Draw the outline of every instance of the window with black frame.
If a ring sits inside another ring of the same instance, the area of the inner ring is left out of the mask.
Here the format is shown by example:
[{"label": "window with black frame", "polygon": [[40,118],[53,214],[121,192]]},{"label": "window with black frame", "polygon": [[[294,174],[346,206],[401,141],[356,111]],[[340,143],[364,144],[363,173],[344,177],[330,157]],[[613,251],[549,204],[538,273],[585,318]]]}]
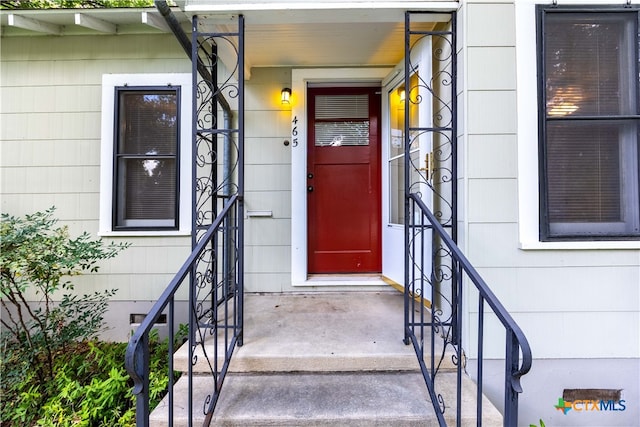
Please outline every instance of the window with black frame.
[{"label": "window with black frame", "polygon": [[132,87],[117,87],[115,97],[115,122],[113,206],[113,229],[178,229],[178,169],[179,107],[180,88]]},{"label": "window with black frame", "polygon": [[638,8],[608,8],[586,9],[552,6],[538,6],[538,49],[540,164],[540,240],[606,240],[639,239],[640,233],[639,136],[640,132]]}]

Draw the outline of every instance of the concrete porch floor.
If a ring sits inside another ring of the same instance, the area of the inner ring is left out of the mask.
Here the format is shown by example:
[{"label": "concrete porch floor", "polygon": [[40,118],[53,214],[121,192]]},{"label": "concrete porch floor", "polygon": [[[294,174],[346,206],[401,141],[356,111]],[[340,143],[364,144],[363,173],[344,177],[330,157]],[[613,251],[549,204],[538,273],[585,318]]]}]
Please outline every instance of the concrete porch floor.
[{"label": "concrete porch floor", "polygon": [[308,293],[304,294],[250,295],[246,297],[244,346],[237,350],[234,370],[246,369],[258,372],[262,366],[256,366],[260,359],[264,359],[270,371],[326,371],[411,370],[418,369],[418,364],[412,348],[403,344],[403,294],[392,289],[388,292]]},{"label": "concrete porch floor", "polygon": [[[415,370],[419,368],[413,348],[403,344],[403,295],[398,291],[391,289],[383,292],[333,292],[294,294],[249,294],[245,295],[244,346],[236,348],[230,368],[230,372],[327,371],[374,371]],[[176,353],[176,363],[187,358]],[[179,351],[188,351],[185,347]]]}]

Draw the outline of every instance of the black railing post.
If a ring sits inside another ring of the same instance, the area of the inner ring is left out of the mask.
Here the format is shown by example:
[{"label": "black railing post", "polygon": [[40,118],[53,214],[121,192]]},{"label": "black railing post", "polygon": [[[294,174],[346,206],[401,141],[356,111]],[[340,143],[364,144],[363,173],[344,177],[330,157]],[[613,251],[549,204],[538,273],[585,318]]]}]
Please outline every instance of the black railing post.
[{"label": "black railing post", "polygon": [[137,427],[149,427],[149,416],[150,412],[149,399],[149,388],[150,382],[148,373],[149,371],[149,361],[150,357],[149,352],[149,335],[143,335],[140,339],[135,356],[136,362],[135,360],[136,370],[141,378],[140,389],[136,402],[136,421]]},{"label": "black railing post", "polygon": [[[191,49],[192,81],[192,157],[191,161],[192,169],[191,179],[192,213],[191,246],[192,250],[197,246],[200,228],[199,206],[198,169],[199,160],[198,159],[199,139],[200,139],[198,131],[199,115],[198,97],[201,96],[199,88],[199,78],[198,67],[201,63],[199,58],[198,45],[198,16],[194,15],[192,19]],[[189,266],[188,280],[189,284],[188,295],[188,335],[187,340],[188,344],[188,355],[189,361],[193,360],[193,347],[191,343],[195,342],[195,333],[193,309],[197,276],[196,271],[196,262]],[[193,385],[192,383],[193,371],[192,363],[188,363],[187,373],[188,377],[187,380],[188,384],[187,390],[189,403],[193,398]],[[188,405],[187,411],[188,419],[193,420],[193,410],[192,405]],[[172,424],[172,418],[168,421]],[[189,421],[189,427],[191,427],[191,421]]]},{"label": "black railing post", "polygon": [[518,421],[518,396],[522,391],[519,385],[519,378],[513,377],[519,370],[519,362],[520,352],[517,338],[512,330],[507,330],[506,343],[505,378],[504,427],[516,426]]},{"label": "black railing post", "polygon": [[404,342],[406,345],[410,344],[409,319],[410,308],[409,303],[412,293],[411,291],[412,285],[410,269],[411,265],[409,261],[411,257],[410,245],[410,235],[413,231],[411,228],[412,225],[410,209],[409,188],[409,152],[410,154],[409,121],[405,118],[409,118],[409,105],[410,55],[411,51],[410,40],[410,12],[405,12],[405,38],[404,61],[404,75],[405,95],[403,136],[404,154],[404,216],[404,249],[405,253],[404,260],[404,281],[405,285],[404,292]]},{"label": "black railing post", "polygon": [[484,338],[484,299],[480,294],[478,297],[478,337],[477,360],[477,379],[476,401],[480,403],[477,404],[477,411],[476,416],[480,427],[481,424],[482,416],[482,410],[483,380]]},{"label": "black railing post", "polygon": [[174,392],[173,388],[175,383],[174,368],[174,357],[173,357],[175,350],[174,346],[175,342],[175,302],[173,298],[169,301],[168,316],[168,352],[167,356],[168,360],[168,403],[170,426],[172,426],[172,422],[174,415]]},{"label": "black railing post", "polygon": [[457,411],[456,418],[458,427],[461,425],[462,403],[462,377],[466,362],[462,344],[463,330],[463,306],[464,302],[463,281],[462,267],[460,262],[453,256],[451,261],[452,269],[452,293],[455,297],[454,307],[455,313],[452,317],[452,321],[455,322],[453,329],[455,337],[451,337],[454,344],[454,350],[457,356],[457,369],[456,382],[457,394],[456,398],[457,404]]},{"label": "black railing post", "polygon": [[451,77],[451,94],[452,98],[451,105],[451,122],[450,126],[452,175],[451,178],[451,217],[450,224],[451,236],[454,242],[458,243],[458,214],[457,210],[458,204],[458,175],[457,171],[458,159],[458,125],[458,110],[456,97],[458,96],[457,87],[457,72],[458,68],[457,59],[457,13],[451,13],[451,26],[449,34],[451,38]]},{"label": "black railing post", "polygon": [[245,101],[244,97],[245,77],[245,63],[244,59],[245,39],[245,26],[244,15],[240,14],[238,18],[238,86],[239,91],[238,102],[238,163],[239,167],[238,176],[238,202],[236,216],[238,231],[238,238],[237,242],[238,250],[237,258],[238,280],[237,300],[238,332],[238,345],[243,346],[244,316],[244,191],[245,179],[244,175],[245,161],[244,151],[245,133]]}]

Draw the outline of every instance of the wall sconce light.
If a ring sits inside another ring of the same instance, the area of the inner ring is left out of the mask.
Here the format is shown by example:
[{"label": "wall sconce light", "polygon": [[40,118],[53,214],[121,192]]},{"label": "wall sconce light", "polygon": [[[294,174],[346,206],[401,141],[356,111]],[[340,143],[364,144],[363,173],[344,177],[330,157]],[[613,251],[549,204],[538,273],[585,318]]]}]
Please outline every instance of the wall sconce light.
[{"label": "wall sconce light", "polygon": [[290,88],[289,88],[286,87],[281,90],[281,103],[284,104],[290,104],[291,94],[292,92]]}]

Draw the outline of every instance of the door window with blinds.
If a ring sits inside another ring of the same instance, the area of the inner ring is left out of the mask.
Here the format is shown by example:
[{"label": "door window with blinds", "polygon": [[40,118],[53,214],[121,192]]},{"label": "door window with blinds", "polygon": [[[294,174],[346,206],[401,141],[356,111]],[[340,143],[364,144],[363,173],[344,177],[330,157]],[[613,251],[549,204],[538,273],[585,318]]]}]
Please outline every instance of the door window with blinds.
[{"label": "door window with blinds", "polygon": [[114,202],[113,226],[115,230],[124,228],[141,229],[178,229],[178,166],[179,104],[180,92],[179,88],[128,87],[116,87],[116,119],[113,198]]},{"label": "door window with blinds", "polygon": [[369,145],[369,103],[368,95],[315,95],[315,145],[322,147],[357,146],[364,146]]},{"label": "door window with blinds", "polygon": [[638,238],[640,233],[639,137],[640,131],[638,9],[619,9],[586,10],[539,6],[538,11],[539,76],[540,108],[540,207],[541,240],[604,239]]}]

